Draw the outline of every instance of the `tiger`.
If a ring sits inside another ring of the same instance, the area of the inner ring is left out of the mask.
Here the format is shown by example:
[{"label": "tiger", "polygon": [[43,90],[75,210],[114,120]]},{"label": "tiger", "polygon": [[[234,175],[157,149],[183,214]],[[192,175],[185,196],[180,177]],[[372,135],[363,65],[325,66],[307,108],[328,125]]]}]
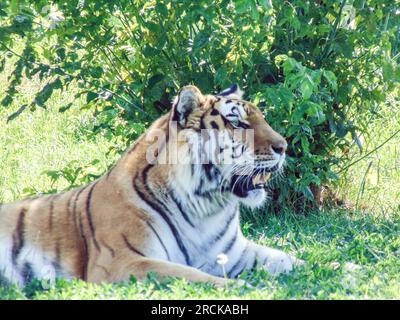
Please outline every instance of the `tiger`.
[{"label": "tiger", "polygon": [[[7,282],[24,287],[33,279],[43,279],[54,281],[58,278],[79,279],[93,283],[128,281],[132,276],[140,280],[146,279],[149,273],[155,273],[161,278],[183,278],[190,282],[206,282],[218,286],[224,286],[240,276],[245,271],[263,268],[272,274],[289,273],[300,260],[282,251],[260,245],[244,237],[240,225],[240,206],[260,207],[267,198],[266,187],[272,174],[283,171],[287,141],[267,123],[262,112],[252,103],[243,99],[243,92],[237,84],[219,93],[205,95],[194,85],[183,86],[178,92],[169,111],[158,119],[142,134],[105,175],[83,187],[57,194],[43,195],[0,206],[0,275]],[[220,257],[226,258],[221,266]]]}]

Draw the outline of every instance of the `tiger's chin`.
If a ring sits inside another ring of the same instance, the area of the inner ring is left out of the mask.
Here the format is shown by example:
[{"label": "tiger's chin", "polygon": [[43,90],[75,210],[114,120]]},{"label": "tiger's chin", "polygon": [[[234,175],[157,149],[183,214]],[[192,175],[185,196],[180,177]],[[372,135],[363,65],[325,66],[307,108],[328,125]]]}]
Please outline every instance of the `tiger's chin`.
[{"label": "tiger's chin", "polygon": [[244,197],[240,197],[239,200],[242,204],[248,207],[253,208],[257,208],[262,206],[265,201],[267,197],[267,196],[266,192],[264,188],[259,188],[248,191],[246,196]]},{"label": "tiger's chin", "polygon": [[260,207],[265,202],[267,195],[266,196],[265,186],[268,181],[270,177],[270,172],[265,174],[257,174],[250,178],[252,179],[245,179],[241,176],[233,176],[231,184],[231,189],[233,193],[239,200],[243,204],[249,207],[254,208]]}]

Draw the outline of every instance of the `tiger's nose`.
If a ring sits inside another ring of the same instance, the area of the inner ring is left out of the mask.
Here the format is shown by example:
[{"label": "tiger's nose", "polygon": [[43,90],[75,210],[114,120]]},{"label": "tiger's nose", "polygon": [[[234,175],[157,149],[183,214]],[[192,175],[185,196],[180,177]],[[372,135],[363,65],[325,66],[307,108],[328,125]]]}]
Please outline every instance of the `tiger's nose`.
[{"label": "tiger's nose", "polygon": [[271,143],[271,147],[272,151],[280,155],[283,155],[285,152],[287,148],[287,145],[286,141],[279,141],[281,142],[276,142],[272,144]]}]

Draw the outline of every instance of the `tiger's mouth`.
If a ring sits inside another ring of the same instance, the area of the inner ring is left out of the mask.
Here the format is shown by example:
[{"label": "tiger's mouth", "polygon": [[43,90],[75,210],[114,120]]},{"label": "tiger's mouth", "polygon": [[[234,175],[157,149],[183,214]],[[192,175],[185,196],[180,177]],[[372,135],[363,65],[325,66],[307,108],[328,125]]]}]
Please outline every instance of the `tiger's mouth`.
[{"label": "tiger's mouth", "polygon": [[268,182],[271,176],[271,172],[273,172],[279,169],[279,165],[278,164],[270,168],[259,168],[255,169],[251,176],[245,175],[234,175],[231,180],[231,189],[233,193],[239,197],[243,198],[248,196],[251,191],[264,188]]}]

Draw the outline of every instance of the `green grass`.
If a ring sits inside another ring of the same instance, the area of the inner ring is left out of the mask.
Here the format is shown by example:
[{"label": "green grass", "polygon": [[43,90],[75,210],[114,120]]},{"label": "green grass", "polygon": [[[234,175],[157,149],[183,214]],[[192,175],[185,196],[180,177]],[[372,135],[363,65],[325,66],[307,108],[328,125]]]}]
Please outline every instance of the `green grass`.
[{"label": "green grass", "polygon": [[339,188],[341,195],[351,200],[357,209],[361,210],[365,208],[369,212],[373,211],[382,214],[389,214],[394,211],[400,211],[400,132],[386,143],[384,142],[400,129],[400,102],[399,97],[391,97],[382,107],[382,116],[370,124],[368,129],[369,136],[360,138],[363,142],[363,155],[360,154],[360,150],[355,146],[351,152],[351,156],[356,160],[384,143],[384,145],[355,165],[349,168],[345,175],[342,175],[342,180]]},{"label": "green grass", "polygon": [[[0,299],[186,299],[240,298],[247,299],[323,299],[400,298],[400,212],[399,207],[400,177],[399,136],[380,151],[352,167],[349,173],[340,186],[341,194],[356,204],[355,209],[316,212],[303,216],[295,216],[288,211],[280,216],[246,214],[243,220],[243,229],[245,234],[261,244],[283,249],[305,260],[307,264],[286,275],[273,277],[262,271],[255,272],[246,278],[251,287],[234,286],[218,289],[202,284],[189,284],[183,280],[176,279],[160,284],[154,276],[150,276],[148,281],[140,282],[132,281],[128,283],[95,285],[76,280],[72,281],[59,280],[49,288],[46,283],[34,282],[24,289],[0,285]],[[41,84],[36,81],[24,81],[19,90],[21,94],[10,109],[0,109],[0,202],[13,201],[35,191],[61,190],[69,185],[62,179],[55,182],[43,171],[50,170],[61,170],[66,167],[91,166],[92,160],[99,159],[95,169],[101,173],[116,159],[108,157],[106,152],[118,142],[100,135],[89,137],[96,120],[91,113],[75,107],[65,113],[58,113],[59,106],[73,95],[58,94],[50,99],[47,110],[41,109],[33,113],[25,112],[15,120],[7,124],[5,118],[23,104],[33,98],[32,92]],[[400,117],[398,111],[390,110],[385,118],[374,123],[368,150],[385,140],[398,125]],[[0,76],[0,100],[4,91],[9,66]],[[359,266],[358,270],[348,270],[349,263]],[[365,174],[369,161],[373,161],[369,172]]]},{"label": "green grass", "polygon": [[[183,299],[243,298],[248,299],[325,299],[400,298],[400,230],[399,215],[394,215],[390,218],[366,216],[361,214],[350,215],[346,212],[337,211],[298,217],[288,214],[281,217],[269,217],[265,225],[250,219],[244,226],[245,231],[260,243],[280,248],[296,254],[307,261],[307,265],[299,268],[287,275],[281,275],[275,278],[260,270],[248,276],[248,281],[253,287],[234,287],[216,289],[209,285],[197,284],[189,284],[183,280],[174,280],[161,284],[153,276],[146,282],[132,282],[126,284],[110,284],[98,285],[88,284],[82,281],[73,281],[69,282],[61,280],[49,290],[44,290],[40,283],[34,283],[23,291],[16,288],[0,289],[0,297],[4,299],[26,298],[45,299]],[[357,271],[346,270],[346,266],[349,262],[361,266]]]},{"label": "green grass", "polygon": [[[75,93],[73,86],[68,94],[57,92],[52,96],[47,105],[47,109],[38,108],[35,112],[25,111],[16,119],[8,123],[6,121],[8,116],[17,110],[22,105],[30,102],[34,97],[33,93],[42,85],[37,81],[24,80],[19,89],[19,94],[10,108],[0,108],[0,202],[9,202],[39,192],[46,192],[53,189],[61,190],[69,186],[66,180],[60,179],[53,183],[51,177],[44,172],[50,170],[61,170],[65,168],[77,168],[81,166],[88,170],[94,160],[98,160],[95,170],[96,172],[104,172],[109,164],[113,162],[115,158],[107,156],[107,151],[118,142],[110,140],[101,135],[90,136],[97,121],[91,112],[79,109],[85,102],[81,100],[76,101],[75,106],[65,113],[58,112],[59,108],[72,100]],[[0,76],[0,100],[5,92],[7,75],[11,66],[8,64],[6,70]]]}]

